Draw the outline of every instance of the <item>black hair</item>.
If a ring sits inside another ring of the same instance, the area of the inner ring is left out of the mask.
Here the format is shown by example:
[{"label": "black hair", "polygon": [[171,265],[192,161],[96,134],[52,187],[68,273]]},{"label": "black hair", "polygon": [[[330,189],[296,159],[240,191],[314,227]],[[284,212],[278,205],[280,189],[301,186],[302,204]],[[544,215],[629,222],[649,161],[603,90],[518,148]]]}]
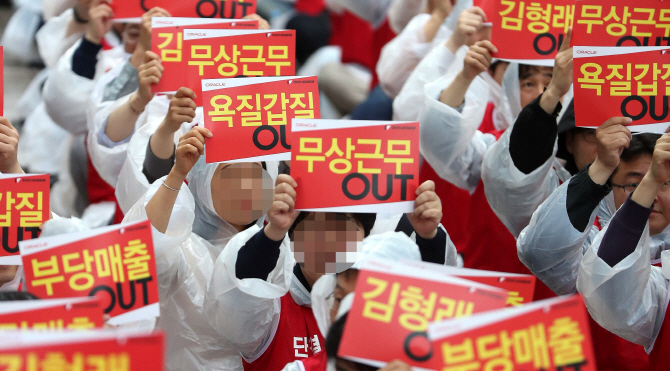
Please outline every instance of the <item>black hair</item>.
[{"label": "black hair", "polygon": [[[376,213],[338,213],[336,214],[344,215],[349,218],[353,219],[357,224],[363,228],[365,237],[368,237],[376,221]],[[314,212],[306,212],[302,211],[296,219],[293,224],[290,228],[288,232],[290,240],[293,240],[293,235],[294,231],[298,225]]]},{"label": "black hair", "polygon": [[[329,330],[327,335],[325,348],[328,359],[336,359],[345,325],[348,314],[343,315],[343,316],[333,323]],[[355,363],[356,367],[359,371],[375,371],[379,368]]]},{"label": "black hair", "polygon": [[27,292],[15,291],[10,291],[6,292],[0,292],[0,301],[12,301],[33,300],[38,300],[39,298],[32,294]]},{"label": "black hair", "polygon": [[532,74],[534,70],[540,71],[543,67],[544,66],[537,66],[525,64],[519,64],[518,70],[519,74],[518,73],[519,80],[523,80],[528,77]]},{"label": "black hair", "polygon": [[632,161],[644,155],[654,156],[653,155],[656,142],[661,136],[661,134],[647,133],[642,133],[640,134],[633,135],[628,148],[624,148],[620,156],[621,161],[626,162]]}]

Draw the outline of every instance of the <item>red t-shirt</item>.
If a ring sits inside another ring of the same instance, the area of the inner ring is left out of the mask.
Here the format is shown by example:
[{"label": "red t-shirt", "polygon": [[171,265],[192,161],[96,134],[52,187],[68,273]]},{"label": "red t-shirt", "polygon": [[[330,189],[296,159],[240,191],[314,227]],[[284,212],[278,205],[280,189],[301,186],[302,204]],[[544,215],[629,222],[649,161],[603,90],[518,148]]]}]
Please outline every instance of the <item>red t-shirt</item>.
[{"label": "red t-shirt", "polygon": [[[298,360],[305,360],[325,353],[325,342],[316,322],[311,308],[298,305],[289,293],[281,298],[280,305],[280,317],[278,325],[269,345],[261,355],[250,363],[243,359],[244,371],[280,371],[288,364]],[[325,357],[321,360],[325,363]],[[313,361],[317,364],[321,361]]]}]

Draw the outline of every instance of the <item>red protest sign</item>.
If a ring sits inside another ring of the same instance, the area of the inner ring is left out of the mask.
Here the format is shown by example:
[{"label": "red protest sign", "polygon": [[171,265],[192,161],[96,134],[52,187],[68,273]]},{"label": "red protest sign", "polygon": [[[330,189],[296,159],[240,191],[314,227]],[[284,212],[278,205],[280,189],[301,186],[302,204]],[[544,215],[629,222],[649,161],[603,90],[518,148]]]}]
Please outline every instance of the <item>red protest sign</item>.
[{"label": "red protest sign", "polygon": [[518,307],[492,311],[472,316],[464,320],[450,320],[430,325],[429,335],[433,342],[434,359],[439,360],[440,364],[432,364],[430,368],[437,370],[516,370],[555,371],[568,370],[597,371],[586,310],[579,294],[574,296],[544,300]]},{"label": "red protest sign", "polygon": [[28,291],[41,298],[57,298],[95,296],[101,298],[106,313],[113,317],[107,322],[113,325],[159,316],[158,292],[155,259],[150,222],[144,221],[135,223],[108,227],[79,233],[43,238],[33,241],[20,243],[20,247]]},{"label": "red protest sign", "polygon": [[164,335],[159,332],[148,334],[142,334],[135,332],[97,330],[99,331],[49,332],[38,331],[4,332],[3,338],[0,342],[0,369],[18,371],[55,370],[113,370],[136,371],[164,371]]},{"label": "red protest sign", "polygon": [[111,4],[114,14],[114,18],[117,22],[128,21],[135,21],[142,17],[143,14],[155,7],[159,7],[164,9],[169,12],[171,16],[176,17],[205,18],[242,18],[248,15],[255,14],[257,6],[257,0],[158,0],[114,0]]},{"label": "red protest sign", "polygon": [[572,40],[573,45],[580,46],[670,46],[670,5],[659,0],[577,0],[576,5],[574,26]]},{"label": "red protest sign", "polygon": [[413,366],[425,367],[423,363],[430,360],[432,351],[426,333],[430,322],[452,318],[465,317],[473,314],[504,307],[506,301],[507,293],[503,290],[461,279],[439,275],[426,275],[427,271],[419,270],[397,262],[386,260],[375,260],[364,263],[358,275],[353,304],[348,316],[339,349],[339,356],[378,366],[396,358]]},{"label": "red protest sign", "polygon": [[195,18],[154,17],[152,20],[152,51],[160,56],[162,65],[165,69],[162,77],[159,83],[152,86],[152,92],[157,93],[175,93],[177,89],[184,84],[185,75],[179,73],[179,71],[185,71],[188,67],[188,58],[184,58],[183,41],[183,34],[186,29],[196,28],[197,29],[258,29],[258,20],[201,19]]},{"label": "red protest sign", "polygon": [[99,298],[71,298],[69,299],[57,299],[17,301],[0,303],[0,331],[13,330],[25,330],[29,329],[40,330],[85,330],[103,327],[103,310]]},{"label": "red protest sign", "polygon": [[[496,0],[473,0],[473,6],[475,6],[479,7],[484,11],[488,18],[489,17],[493,14],[494,9],[493,8],[493,4],[494,4]],[[490,22],[490,17],[489,19],[489,24]]]},{"label": "red protest sign", "polygon": [[320,118],[318,81],[315,75],[311,77],[273,77],[203,80],[202,85],[204,101],[204,114],[205,126],[213,133],[213,138],[207,140],[207,163],[218,162],[243,162],[281,160],[290,160],[291,140],[291,128],[289,124],[293,118]]},{"label": "red protest sign", "polygon": [[528,274],[518,274],[463,268],[459,268],[437,264],[417,261],[403,261],[403,263],[414,268],[457,277],[503,289],[508,292],[506,306],[517,306],[532,302],[533,298],[536,281],[536,277]]},{"label": "red protest sign", "polygon": [[21,265],[21,260],[18,243],[22,241],[37,238],[40,233],[39,227],[50,218],[49,204],[50,184],[50,178],[49,174],[41,175],[0,174],[0,226],[2,230],[0,257],[0,265]]},{"label": "red protest sign", "polygon": [[[193,90],[198,97],[202,96],[201,80],[238,77],[281,76],[295,76],[295,31],[291,30],[272,31],[256,30],[221,30],[189,29],[184,32],[183,39],[184,60],[177,68],[173,68],[171,72],[174,76],[161,85],[161,91],[177,91],[180,87],[185,86]],[[197,98],[196,105],[202,106],[201,98]]]},{"label": "red protest sign", "polygon": [[419,122],[357,121],[335,120],[316,120],[294,119],[292,126],[291,175],[301,187],[297,194],[295,209],[304,210],[342,212],[412,212],[417,189],[419,185],[418,173],[419,151]]},{"label": "red protest sign", "polygon": [[664,133],[670,122],[668,103],[670,92],[670,47],[585,47],[575,46],[573,50],[574,99],[576,126],[584,126],[591,127],[600,125],[610,118],[623,116],[632,118],[633,122],[629,129],[633,131]]},{"label": "red protest sign", "polygon": [[492,56],[505,60],[528,64],[553,66],[553,61],[568,30],[572,25],[574,12],[574,0],[550,0],[528,1],[494,0],[492,15],[487,14],[488,18],[492,23],[492,32],[491,41],[500,51]]}]

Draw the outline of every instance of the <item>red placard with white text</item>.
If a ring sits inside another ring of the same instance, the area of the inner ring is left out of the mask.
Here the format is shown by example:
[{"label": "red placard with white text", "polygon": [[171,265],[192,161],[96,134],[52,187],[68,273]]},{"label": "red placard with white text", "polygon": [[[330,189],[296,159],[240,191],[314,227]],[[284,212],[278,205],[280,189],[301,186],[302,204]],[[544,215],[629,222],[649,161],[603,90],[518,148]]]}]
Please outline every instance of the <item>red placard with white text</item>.
[{"label": "red placard with white text", "polygon": [[419,122],[411,122],[326,120],[294,119],[292,125],[291,174],[299,186],[296,199],[295,209],[314,211],[375,213],[404,213],[413,211],[416,190],[419,185],[418,173],[419,157]]},{"label": "red placard with white text", "polygon": [[159,7],[164,9],[169,12],[171,16],[176,17],[207,18],[230,18],[235,19],[244,17],[256,13],[257,4],[257,0],[115,0],[110,4],[114,12],[114,20],[117,22],[131,21],[138,22],[144,13],[155,7]]},{"label": "red placard with white text", "polygon": [[438,362],[431,363],[429,369],[438,370],[516,370],[539,371],[565,371],[570,370],[597,371],[591,338],[587,311],[580,296],[576,295],[544,300],[518,307],[491,311],[475,315],[463,320],[456,319],[430,324],[429,336],[433,343],[433,359]]},{"label": "red placard with white text", "polygon": [[[161,87],[166,91],[177,91],[180,87],[185,86],[193,90],[198,97],[202,96],[201,80],[240,77],[282,76],[295,76],[295,30],[287,30],[270,31],[264,30],[221,30],[189,29],[184,32],[183,40],[184,62],[179,67],[171,72],[176,75]],[[196,105],[201,106],[203,101],[196,99]]]},{"label": "red placard with white text", "polygon": [[508,61],[534,65],[553,66],[555,57],[569,28],[573,23],[575,0],[544,0],[532,1],[504,0],[494,0],[492,15],[487,14],[488,20],[492,22],[491,42],[498,48],[499,52],[494,54],[494,57]]},{"label": "red placard with white text", "polygon": [[150,334],[125,331],[98,330],[94,331],[49,332],[39,331],[16,331],[4,332],[0,344],[0,369],[9,371],[68,370],[164,371],[164,335],[160,332],[155,332]]},{"label": "red placard with white text", "polygon": [[341,341],[338,356],[379,367],[387,362],[397,359],[415,366],[421,366],[417,359],[430,359],[430,343],[427,338],[426,333],[430,322],[453,318],[467,317],[473,314],[504,307],[507,299],[507,291],[470,281],[438,274],[428,274],[428,271],[416,269],[394,261],[380,259],[366,262],[359,268],[354,300],[348,315]]},{"label": "red placard with white text", "polygon": [[205,126],[213,133],[213,138],[207,140],[207,163],[220,162],[248,162],[278,160],[291,160],[291,120],[295,118],[316,119],[320,118],[319,96],[318,82],[316,76],[306,77],[294,77],[268,77],[229,79],[203,80],[202,85],[204,101],[204,114]]},{"label": "red placard with white text", "polygon": [[103,327],[103,309],[99,298],[72,298],[68,299],[26,300],[10,301],[0,303],[0,331],[13,330],[88,330]]},{"label": "red placard with white text", "polygon": [[152,20],[152,51],[160,56],[162,65],[165,68],[161,79],[159,83],[152,86],[152,92],[169,94],[176,92],[175,86],[181,87],[184,81],[184,76],[178,71],[185,71],[188,67],[188,60],[183,55],[189,51],[183,49],[183,34],[186,29],[246,29],[253,30],[258,29],[258,20],[203,19],[195,18],[154,17]]},{"label": "red placard with white text", "polygon": [[668,101],[670,94],[670,47],[588,47],[574,46],[573,51],[574,100],[576,127],[597,127],[610,118],[623,116],[633,118],[633,124],[627,127],[632,131],[664,133],[670,123],[670,116],[668,110]]},{"label": "red placard with white text", "polygon": [[461,278],[499,288],[506,290],[508,294],[506,306],[518,306],[532,302],[533,298],[536,281],[536,276],[527,274],[517,274],[474,269],[460,268],[419,261],[408,261],[403,261],[403,263],[414,268],[425,270],[436,273],[440,273]]},{"label": "red placard with white text", "polygon": [[576,0],[575,18],[572,39],[572,44],[578,46],[598,46],[602,47],[617,46],[631,47],[640,46],[670,46],[670,4],[659,0]]},{"label": "red placard with white text", "polygon": [[0,265],[21,265],[21,260],[18,243],[22,241],[37,238],[40,233],[40,226],[50,218],[49,204],[50,184],[50,178],[49,174],[41,175],[0,174],[0,228],[2,232],[0,239],[2,246],[0,250]]},{"label": "red placard with white text", "polygon": [[19,243],[23,261],[27,290],[40,298],[58,298],[95,296],[101,298],[105,312],[111,316],[108,324],[115,325],[159,316],[159,304],[155,258],[150,221],[139,222],[108,227],[82,232],[55,236]]}]

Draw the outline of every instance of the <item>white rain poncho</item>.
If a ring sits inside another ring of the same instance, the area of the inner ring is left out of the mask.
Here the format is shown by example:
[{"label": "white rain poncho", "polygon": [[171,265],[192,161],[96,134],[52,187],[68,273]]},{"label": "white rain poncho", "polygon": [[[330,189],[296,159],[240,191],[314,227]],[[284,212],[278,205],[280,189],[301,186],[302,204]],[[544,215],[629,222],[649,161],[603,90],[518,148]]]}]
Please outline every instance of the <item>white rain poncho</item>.
[{"label": "white rain poncho", "polygon": [[[458,73],[463,67],[463,62],[468,50],[467,46],[461,46],[455,54],[448,50],[444,42],[436,44],[433,48],[421,61],[407,79],[402,88],[394,100],[393,107],[393,119],[397,121],[414,121],[418,120],[421,109],[424,104],[424,90],[427,84],[434,82],[436,78],[453,73]],[[461,12],[466,9],[472,7],[472,0],[459,0],[449,16],[445,22],[445,27],[449,30],[453,30],[456,26]]]},{"label": "white rain poncho", "polygon": [[[203,303],[207,286],[214,273],[214,263],[230,238],[239,232],[233,226],[221,219],[215,212],[211,197],[211,179],[217,164],[205,164],[205,155],[201,157],[188,175],[189,186],[183,184],[177,197],[166,232],[162,234],[152,227],[156,257],[156,266],[158,278],[161,313],[157,326],[167,333],[167,371],[196,370],[227,370],[242,371],[242,365],[239,354],[226,344],[224,340],[205,320]],[[163,177],[152,184],[147,191],[125,216],[124,221],[134,221],[147,219],[145,207],[151,198],[162,185]],[[267,163],[267,167],[276,176],[277,163]],[[259,229],[255,226],[249,229]]]},{"label": "white rain poncho", "polygon": [[80,40],[65,52],[49,75],[43,90],[43,97],[47,111],[54,122],[74,135],[87,133],[87,110],[96,82],[104,73],[121,64],[130,58],[131,54],[126,52],[125,46],[121,45],[109,50],[98,52],[98,62],[96,66],[96,73],[94,79],[90,79],[77,75],[72,69],[72,56],[80,44]]},{"label": "white rain poncho", "polygon": [[[92,111],[89,111],[89,133],[87,139],[87,145],[88,153],[93,164],[101,177],[112,187],[116,186],[121,169],[125,161],[129,143],[122,141],[111,147],[101,144],[99,140],[101,132],[103,131],[110,115],[114,110],[128,101],[131,94],[121,98],[114,102],[102,102],[91,120]],[[135,124],[134,130],[137,130],[148,123],[160,123],[167,116],[170,100],[164,95],[157,95],[151,100],[137,120]],[[194,120],[201,120],[197,116]]]},{"label": "white rain poncho", "polygon": [[[143,168],[147,149],[151,137],[159,126],[160,121],[153,121],[139,128],[133,135],[128,145],[125,161],[121,169],[115,189],[115,195],[121,209],[125,214],[142,196],[148,189],[150,184],[143,172]],[[180,138],[190,130],[193,124],[184,122],[181,127],[174,135],[174,142],[176,147]],[[198,117],[202,117],[202,108],[197,108],[196,112]]]},{"label": "white rain poncho", "polygon": [[389,9],[387,15],[391,29],[397,34],[401,33],[415,16],[425,11],[427,6],[427,0],[393,0]]},{"label": "white rain poncho", "polygon": [[36,35],[36,39],[40,55],[47,68],[54,68],[62,55],[80,39],[84,36],[84,31],[78,32],[67,35],[69,24],[74,17],[74,12],[71,7],[58,16],[50,19],[40,28]]},{"label": "white rain poncho", "polygon": [[439,101],[442,91],[447,88],[460,71],[453,70],[448,74],[426,86],[424,95],[425,105],[420,117],[421,129],[421,153],[439,176],[458,187],[474,193],[481,179],[481,169],[484,156],[491,146],[497,141],[493,134],[483,133],[478,130],[484,118],[489,101],[493,101],[496,106],[493,115],[494,124],[497,130],[505,130],[521,111],[519,96],[518,64],[511,63],[504,74],[503,85],[500,91],[496,82],[485,72],[474,79],[466,92],[464,105],[460,111]]},{"label": "white rain poncho", "polygon": [[662,268],[650,265],[651,256],[649,251],[658,250],[652,245],[659,245],[659,241],[654,242],[649,235],[649,227],[648,222],[645,230],[634,252],[612,267],[598,257],[597,253],[607,228],[596,235],[591,248],[587,250],[581,262],[577,283],[577,289],[582,294],[589,312],[596,322],[609,331],[629,341],[643,346],[650,353],[663,323],[668,303],[668,279],[670,279],[670,251],[665,251],[670,240],[664,231],[665,241],[660,243]]},{"label": "white rain poncho", "polygon": [[[525,174],[516,168],[511,157],[509,147],[512,129],[508,129],[502,136],[490,149],[484,157],[482,169],[482,179],[484,183],[487,199],[493,211],[514,236],[518,236],[522,229],[526,227],[530,221],[533,211],[562,183],[567,181],[571,175],[556,158],[558,147],[558,139],[555,143],[552,156],[539,167],[529,174]],[[571,89],[562,99],[566,104],[572,100],[573,93]],[[558,122],[562,118],[565,108],[558,117]],[[514,121],[510,121],[513,125]]]},{"label": "white rain poncho", "polygon": [[380,85],[384,91],[389,97],[394,98],[399,94],[403,86],[422,59],[436,46],[444,43],[451,36],[451,31],[443,25],[438,30],[432,41],[426,41],[424,29],[425,25],[431,18],[430,14],[423,13],[414,17],[403,31],[383,47],[378,61],[376,66],[376,70],[379,80]]}]

